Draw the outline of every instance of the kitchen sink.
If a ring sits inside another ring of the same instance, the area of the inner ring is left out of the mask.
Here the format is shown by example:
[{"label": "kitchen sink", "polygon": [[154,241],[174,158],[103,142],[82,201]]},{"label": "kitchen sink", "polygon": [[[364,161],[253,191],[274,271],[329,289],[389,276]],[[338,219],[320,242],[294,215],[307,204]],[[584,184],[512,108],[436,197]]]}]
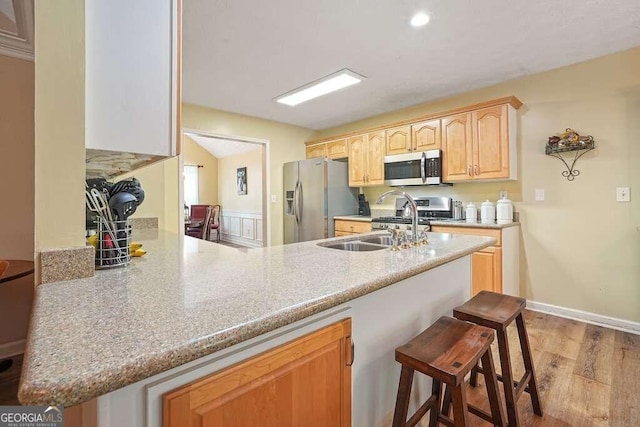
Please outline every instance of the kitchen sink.
[{"label": "kitchen sink", "polygon": [[369,243],[365,243],[360,241],[349,241],[347,242],[335,242],[320,244],[318,246],[334,249],[342,250],[347,251],[373,251],[386,249],[388,247]]},{"label": "kitchen sink", "polygon": [[364,238],[361,239],[362,242],[370,243],[374,244],[390,246],[394,243],[393,242],[391,236],[381,235],[383,236],[375,236]]}]

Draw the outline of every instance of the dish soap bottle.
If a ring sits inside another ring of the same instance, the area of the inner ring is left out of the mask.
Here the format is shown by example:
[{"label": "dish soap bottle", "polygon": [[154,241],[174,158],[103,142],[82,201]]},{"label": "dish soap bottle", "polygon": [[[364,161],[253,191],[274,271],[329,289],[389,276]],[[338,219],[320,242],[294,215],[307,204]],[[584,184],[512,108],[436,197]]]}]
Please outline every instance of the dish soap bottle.
[{"label": "dish soap bottle", "polygon": [[469,223],[477,223],[477,209],[475,205],[471,202],[466,206],[466,212],[465,210],[466,216],[466,222]]},{"label": "dish soap bottle", "polygon": [[486,224],[494,224],[495,218],[496,213],[494,204],[488,200],[487,200],[481,204],[481,223]]},{"label": "dish soap bottle", "polygon": [[497,224],[509,224],[513,222],[513,205],[511,201],[507,198],[503,198],[497,201]]}]

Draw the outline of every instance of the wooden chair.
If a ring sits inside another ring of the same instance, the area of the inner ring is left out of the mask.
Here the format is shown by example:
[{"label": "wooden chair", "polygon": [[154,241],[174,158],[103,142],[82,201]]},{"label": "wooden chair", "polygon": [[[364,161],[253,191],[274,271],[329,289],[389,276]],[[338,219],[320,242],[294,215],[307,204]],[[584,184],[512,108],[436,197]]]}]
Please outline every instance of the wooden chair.
[{"label": "wooden chair", "polygon": [[0,278],[2,278],[2,277],[8,268],[9,266],[9,262],[4,260],[0,260]]},{"label": "wooden chair", "polygon": [[[208,208],[212,205],[191,205],[190,210],[190,216],[191,220],[204,222]],[[203,224],[196,226],[188,227],[185,234],[194,237],[201,238],[203,231]]]},{"label": "wooden chair", "polygon": [[[392,427],[414,427],[430,411],[429,427],[436,427],[439,422],[455,427],[468,425],[468,411],[498,426],[505,426],[505,418],[498,388],[490,346],[494,338],[493,330],[449,317],[443,316],[427,329],[404,345],[396,349],[395,358],[402,366],[397,398]],[[490,415],[467,403],[465,391],[465,376],[481,360],[486,369],[486,386],[491,409]],[[432,394],[407,421],[414,370],[433,378]],[[442,384],[446,384],[446,393],[452,396],[454,419],[449,418],[448,401],[446,409],[441,410]]]},{"label": "wooden chair", "polygon": [[220,243],[220,220],[221,206],[219,205],[213,205],[213,213],[211,225],[211,230],[215,230],[216,232],[216,242]]},{"label": "wooden chair", "polygon": [[[530,394],[534,413],[539,416],[543,415],[532,357],[526,327],[522,313],[526,305],[525,299],[487,291],[482,291],[461,306],[455,308],[453,313],[455,318],[496,330],[502,371],[502,375],[498,375],[498,380],[503,382],[509,426],[520,426],[517,408],[517,401],[524,391]],[[507,336],[507,328],[515,319],[519,338],[525,370],[523,377],[518,381],[514,382]],[[477,386],[477,373],[487,374],[483,361],[483,365],[480,369],[477,365],[472,371],[470,382],[471,386]]]}]

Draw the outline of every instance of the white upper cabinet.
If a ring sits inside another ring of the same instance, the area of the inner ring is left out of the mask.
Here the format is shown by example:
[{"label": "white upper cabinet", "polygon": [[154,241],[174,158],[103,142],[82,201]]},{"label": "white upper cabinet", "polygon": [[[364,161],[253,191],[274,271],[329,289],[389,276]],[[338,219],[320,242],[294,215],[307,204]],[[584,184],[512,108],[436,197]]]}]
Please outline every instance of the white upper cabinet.
[{"label": "white upper cabinet", "polygon": [[178,154],[177,141],[179,134],[179,48],[180,44],[179,25],[180,0],[86,0],[86,105],[86,148],[161,156],[173,156]]}]

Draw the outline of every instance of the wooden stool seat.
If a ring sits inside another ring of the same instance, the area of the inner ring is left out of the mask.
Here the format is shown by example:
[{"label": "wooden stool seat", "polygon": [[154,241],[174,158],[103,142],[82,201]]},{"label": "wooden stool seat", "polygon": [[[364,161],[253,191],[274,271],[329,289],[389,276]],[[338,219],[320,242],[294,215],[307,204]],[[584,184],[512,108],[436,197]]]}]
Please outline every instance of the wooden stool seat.
[{"label": "wooden stool seat", "polygon": [[[482,291],[468,301],[453,310],[455,318],[490,328],[496,331],[502,371],[502,375],[497,375],[498,381],[503,381],[509,426],[520,426],[517,408],[517,401],[524,391],[530,394],[534,413],[539,416],[543,416],[537,385],[535,373],[525,322],[522,314],[526,305],[526,299],[486,291]],[[506,329],[514,320],[516,322],[525,370],[523,377],[518,381],[514,381]],[[476,366],[472,370],[470,385],[477,386],[477,373],[486,374],[483,364],[482,369]]]},{"label": "wooden stool seat", "polygon": [[[497,425],[503,425],[504,416],[500,400],[490,346],[494,339],[494,334],[491,329],[443,316],[427,329],[404,345],[397,348],[395,352],[396,361],[402,364],[402,368],[394,417],[393,427],[415,426],[425,414],[431,410],[429,426],[436,426],[439,421],[449,425],[462,426],[467,425],[467,412],[469,411]],[[492,414],[487,414],[466,403],[464,376],[480,361],[486,366],[487,388]],[[414,370],[433,378],[432,394],[422,406],[407,421],[407,416]],[[447,413],[441,412],[442,383],[446,384],[448,392],[453,399],[454,419],[449,418]]]}]

